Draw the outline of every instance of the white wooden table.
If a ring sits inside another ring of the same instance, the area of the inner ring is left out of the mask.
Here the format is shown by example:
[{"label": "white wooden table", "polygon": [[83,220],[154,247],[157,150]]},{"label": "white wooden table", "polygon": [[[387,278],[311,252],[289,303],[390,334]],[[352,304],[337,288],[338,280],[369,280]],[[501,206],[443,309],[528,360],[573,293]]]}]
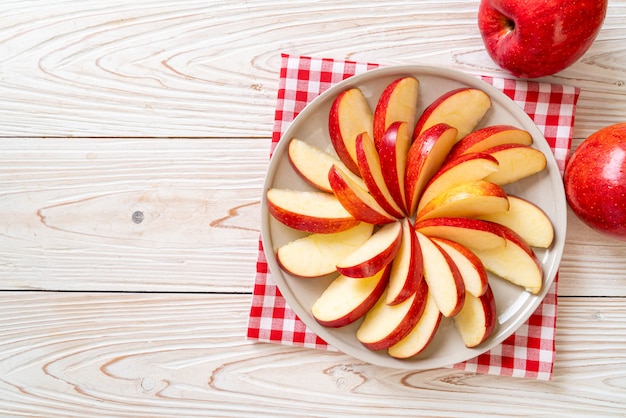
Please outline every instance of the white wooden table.
[{"label": "white wooden table", "polygon": [[[281,52],[389,64],[430,64],[490,75],[507,76],[486,55],[476,24],[478,0],[354,1],[62,1],[0,1],[0,416],[88,417],[235,416],[458,416],[466,413],[480,415],[624,415],[626,408],[626,243],[605,238],[587,228],[571,213],[560,277],[556,362],[553,382],[470,374],[450,369],[408,372],[365,365],[345,355],[246,341],[245,334],[260,228],[260,194],[267,164]],[[574,146],[600,127],[626,120],[626,0],[610,0],[608,16],[596,43],[577,64],[545,81],[580,86]]]}]

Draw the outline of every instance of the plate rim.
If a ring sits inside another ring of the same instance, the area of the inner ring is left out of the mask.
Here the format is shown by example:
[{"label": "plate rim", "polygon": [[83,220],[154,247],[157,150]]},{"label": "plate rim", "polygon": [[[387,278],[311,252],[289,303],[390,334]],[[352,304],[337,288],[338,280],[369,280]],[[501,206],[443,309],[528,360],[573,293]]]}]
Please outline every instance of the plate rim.
[{"label": "plate rim", "polygon": [[[547,166],[557,171],[557,175],[561,177],[556,159],[543,133],[526,111],[499,89],[483,80],[480,76],[469,74],[459,70],[428,65],[419,65],[406,64],[379,67],[351,76],[331,86],[308,103],[304,107],[293,120],[273,148],[272,155],[264,181],[261,200],[261,237],[265,258],[272,278],[288,305],[309,330],[314,333],[332,347],[359,360],[378,366],[409,370],[421,370],[449,366],[469,360],[494,348],[519,329],[537,309],[554,283],[563,254],[567,224],[567,217],[558,220],[559,227],[555,229],[555,238],[550,250],[554,255],[547,266],[542,262],[544,269],[544,284],[539,294],[535,295],[528,293],[531,302],[527,303],[522,315],[518,315],[506,332],[475,348],[467,348],[466,355],[443,364],[427,359],[420,360],[418,356],[410,360],[396,359],[386,355],[383,362],[379,361],[381,357],[364,347],[359,353],[365,355],[355,355],[351,346],[335,336],[332,328],[328,328],[316,323],[309,324],[307,320],[310,314],[296,299],[283,275],[283,271],[277,263],[272,246],[266,192],[272,185],[279,164],[273,161],[284,156],[291,137],[302,121],[314,110],[318,102],[323,102],[336,95],[340,91],[366,83],[378,77],[413,75],[419,79],[419,74],[442,76],[453,79],[459,83],[485,91],[493,99],[507,103],[507,111],[512,110],[515,117],[527,121],[523,129],[531,128],[534,145],[543,151],[548,161]],[[564,188],[561,180],[554,197],[564,213],[567,209]]]}]

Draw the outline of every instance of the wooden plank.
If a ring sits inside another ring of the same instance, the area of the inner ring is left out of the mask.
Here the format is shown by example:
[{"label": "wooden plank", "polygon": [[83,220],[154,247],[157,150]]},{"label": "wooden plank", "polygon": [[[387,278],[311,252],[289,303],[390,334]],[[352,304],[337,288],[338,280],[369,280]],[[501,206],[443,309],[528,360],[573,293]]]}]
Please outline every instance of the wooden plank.
[{"label": "wooden plank", "polygon": [[568,208],[568,229],[564,252],[560,267],[558,294],[562,296],[626,296],[626,281],[623,274],[626,270],[626,242],[605,236],[593,230],[576,217],[572,210]]},{"label": "wooden plank", "polygon": [[555,375],[552,383],[467,373],[446,369],[413,372],[370,366],[343,354],[246,341],[245,334],[249,295],[91,294],[37,292],[1,292],[0,298],[0,413],[13,416],[74,417],[189,416],[249,416],[259,414],[275,416],[393,416],[435,415],[458,416],[466,412],[496,416],[518,411],[524,415],[620,415],[626,406],[625,380],[626,314],[624,299],[598,298],[560,298]]},{"label": "wooden plank", "polygon": [[[19,139],[3,139],[3,161],[0,165],[0,218],[4,221],[0,227],[0,266],[1,288],[8,290],[38,289],[43,290],[131,291],[251,292],[260,230],[260,197],[268,162],[269,139],[165,139],[141,140],[119,139]],[[591,231],[570,213],[566,248],[561,269],[559,295],[626,296],[626,282],[618,279],[626,269],[626,243],[609,239]],[[132,216],[139,212],[143,215],[141,222]]]},{"label": "wooden plank", "polygon": [[[485,51],[476,22],[477,4],[475,0],[430,0],[410,8],[403,2],[289,1],[277,6],[266,1],[246,2],[209,2],[154,0],[101,2],[93,0],[67,3],[54,2],[11,2],[0,5],[0,57],[0,118],[3,122],[1,136],[77,136],[222,137],[270,136],[281,52],[381,63],[386,65],[401,64],[439,65],[478,74],[509,76],[493,63]],[[626,11],[626,0],[610,1],[606,23],[596,42],[582,60],[558,75],[544,80],[576,85],[582,89],[576,122],[575,136],[580,140],[598,128],[621,120],[626,110],[623,33]]]},{"label": "wooden plank", "polygon": [[260,191],[268,163],[269,141],[259,139],[161,140],[88,139],[2,139],[3,160],[0,166],[0,273],[3,289],[160,291],[249,291],[254,274],[260,228]]}]

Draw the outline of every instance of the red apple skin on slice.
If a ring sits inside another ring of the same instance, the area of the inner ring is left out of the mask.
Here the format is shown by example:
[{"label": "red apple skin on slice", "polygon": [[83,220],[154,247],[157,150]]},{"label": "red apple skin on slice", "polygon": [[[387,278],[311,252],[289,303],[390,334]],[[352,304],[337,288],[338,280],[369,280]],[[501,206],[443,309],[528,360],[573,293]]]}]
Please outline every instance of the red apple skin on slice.
[{"label": "red apple skin on slice", "polygon": [[549,218],[544,211],[533,203],[523,198],[511,195],[509,195],[509,211],[480,216],[479,218],[485,220],[501,224],[510,228],[520,235],[531,247],[546,248],[550,247],[554,239],[554,228]]},{"label": "red apple skin on slice", "polygon": [[450,256],[458,268],[464,281],[466,291],[476,297],[483,295],[486,291],[489,284],[487,271],[479,258],[470,250],[466,247],[456,242],[441,238],[433,237],[432,240],[444,251]]},{"label": "red apple skin on slice", "polygon": [[334,194],[346,210],[355,218],[368,223],[379,225],[393,222],[397,220],[385,212],[371,195],[357,183],[353,181],[347,173],[336,166],[333,166],[328,173],[329,181]]},{"label": "red apple skin on slice", "polygon": [[365,132],[357,137],[356,143],[357,161],[363,181],[367,188],[374,198],[385,211],[392,216],[397,218],[401,218],[405,216],[403,209],[396,204],[385,182],[385,178],[381,168],[380,157],[372,138]]},{"label": "red apple skin on slice", "polygon": [[402,302],[412,295],[417,290],[419,283],[423,278],[423,262],[421,249],[414,229],[408,218],[402,219],[402,242],[398,252],[392,263],[387,293],[387,304],[394,305]]},{"label": "red apple skin on slice", "polygon": [[364,316],[382,296],[386,287],[390,268],[386,267],[368,278],[357,279],[339,275],[325,290],[312,306],[311,311],[317,322],[326,327],[337,328],[349,325]]},{"label": "red apple skin on slice", "polygon": [[498,169],[498,161],[490,155],[482,153],[469,153],[448,161],[438,170],[425,187],[419,199],[417,209],[418,212],[436,196],[448,189],[463,183],[481,180]]},{"label": "red apple skin on slice", "polygon": [[394,258],[398,252],[401,244],[402,236],[402,225],[398,220],[396,222],[384,225],[369,238],[364,244],[351,254],[336,265],[338,272],[349,277],[358,278],[370,277],[390,263]]},{"label": "red apple skin on slice", "polygon": [[405,359],[416,356],[422,352],[430,343],[434,337],[438,329],[443,317],[431,294],[429,293],[425,304],[425,308],[418,322],[408,335],[394,345],[388,348],[388,354],[392,357],[400,359]]},{"label": "red apple skin on slice", "polygon": [[333,194],[321,192],[300,191],[296,190],[272,188],[266,192],[267,203],[270,214],[277,220],[287,226],[297,230],[313,233],[332,233],[344,231],[358,225],[361,221],[353,217],[341,204]]},{"label": "red apple skin on slice", "polygon": [[481,90],[475,88],[463,87],[445,93],[429,105],[423,112],[416,124],[414,137],[419,135],[429,128],[439,123],[445,123],[456,128],[458,131],[457,140],[462,138],[474,130],[480,121],[491,107],[491,100],[489,96]]},{"label": "red apple skin on slice", "polygon": [[418,201],[424,187],[441,166],[447,155],[450,149],[456,141],[457,133],[457,129],[445,124],[437,124],[428,129],[415,138],[408,151],[405,173],[405,194],[407,213],[412,216],[417,208]]},{"label": "red apple skin on slice", "polygon": [[413,77],[408,76],[399,78],[390,83],[381,94],[374,112],[373,123],[373,138],[378,150],[380,148],[380,144],[385,133],[391,124],[397,122],[406,122],[411,133],[416,123],[416,116],[419,85],[419,81]]},{"label": "red apple skin on slice", "polygon": [[407,163],[407,156],[411,143],[411,139],[406,122],[393,122],[382,137],[379,149],[380,163],[386,185],[395,203],[406,213],[405,192],[405,175]]},{"label": "red apple skin on slice", "polygon": [[532,136],[526,131],[511,125],[492,125],[474,131],[458,141],[449,153],[448,160],[452,160],[462,155],[475,152],[483,152],[488,149],[497,146],[505,144],[513,143],[525,145],[530,145],[534,142]]},{"label": "red apple skin on slice", "polygon": [[359,171],[356,159],[356,149],[355,144],[356,138],[361,132],[367,132],[372,137],[373,125],[373,114],[362,91],[357,88],[351,88],[340,93],[334,100],[329,113],[328,124],[329,135],[332,144],[340,160],[355,174],[359,175]]},{"label": "red apple skin on slice", "polygon": [[499,186],[493,183],[482,180],[478,181],[463,183],[448,189],[433,199],[417,213],[416,219],[421,220],[438,217],[476,217],[481,215],[506,212],[509,208],[509,202],[506,192]]},{"label": "red apple skin on slice", "polygon": [[547,162],[545,155],[540,151],[530,146],[515,144],[504,144],[483,151],[498,159],[499,167],[497,171],[485,177],[485,180],[501,185],[506,185],[539,172],[545,169]]},{"label": "red apple skin on slice", "polygon": [[504,234],[501,228],[497,224],[483,220],[468,218],[432,218],[417,222],[414,227],[418,231],[429,237],[436,237],[448,239],[454,241],[471,249],[484,249],[497,248],[505,246],[506,242]]},{"label": "red apple skin on slice", "polygon": [[464,343],[469,348],[477,347],[489,338],[495,329],[497,322],[497,315],[495,298],[490,287],[488,287],[485,293],[479,297],[475,297],[468,292],[466,296],[465,303],[462,310],[454,318],[454,324]]},{"label": "red apple skin on slice", "polygon": [[422,251],[422,255],[424,262],[424,279],[427,283],[431,294],[441,313],[446,317],[451,317],[456,315],[460,311],[463,306],[465,295],[465,286],[460,272],[451,257],[429,238],[421,233],[416,232]]},{"label": "red apple skin on slice", "polygon": [[519,286],[523,287],[532,294],[537,294],[542,290],[543,273],[542,266],[532,249],[524,240],[524,239],[508,227],[493,223],[495,225],[500,228],[505,239],[505,244],[500,246],[488,249],[479,249],[471,248],[475,254],[479,257],[486,269],[494,274]]},{"label": "red apple skin on slice", "polygon": [[319,190],[328,192],[332,192],[328,177],[328,172],[334,164],[350,174],[353,181],[362,184],[365,188],[365,184],[362,179],[351,172],[338,158],[311,145],[295,138],[290,141],[288,149],[288,158],[291,165],[298,175],[302,178],[309,184]]},{"label": "red apple skin on slice", "polygon": [[371,350],[384,350],[394,345],[408,335],[418,322],[425,308],[427,299],[428,287],[423,280],[419,286],[416,292],[403,302],[396,305],[388,305],[386,302],[386,291],[365,316],[361,324],[356,333],[356,338],[367,348]]},{"label": "red apple skin on slice", "polygon": [[276,250],[276,261],[283,270],[292,275],[304,278],[312,278],[326,275],[336,271],[336,264],[360,247],[373,233],[374,225],[363,222],[351,229],[333,234],[312,234],[285,244]]}]

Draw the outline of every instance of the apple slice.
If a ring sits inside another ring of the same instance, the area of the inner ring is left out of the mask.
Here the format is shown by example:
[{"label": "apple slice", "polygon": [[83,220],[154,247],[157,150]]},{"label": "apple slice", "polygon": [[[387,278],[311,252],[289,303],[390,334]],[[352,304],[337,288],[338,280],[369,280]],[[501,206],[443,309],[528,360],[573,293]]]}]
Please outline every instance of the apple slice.
[{"label": "apple slice", "polygon": [[416,232],[417,237],[422,251],[422,255],[424,266],[424,280],[427,282],[429,290],[435,301],[441,313],[446,317],[451,317],[457,314],[461,309],[463,305],[465,296],[465,288],[462,276],[453,260],[432,240],[420,232]]},{"label": "apple slice", "polygon": [[470,248],[480,259],[487,270],[500,277],[524,288],[533,294],[538,294],[542,287],[542,283],[543,275],[542,266],[532,249],[521,237],[510,228],[494,223],[502,232],[502,234],[505,238],[505,244],[488,249],[482,249]]},{"label": "apple slice", "polygon": [[384,134],[381,140],[379,147],[380,164],[384,180],[391,195],[396,204],[406,212],[405,187],[405,175],[407,163],[407,156],[411,143],[411,139],[406,122],[393,122]]},{"label": "apple slice", "polygon": [[432,218],[417,222],[414,227],[418,231],[429,237],[436,237],[448,239],[456,242],[467,247],[481,249],[499,248],[506,245],[506,241],[501,228],[497,224],[487,221],[470,218],[454,218],[444,217],[442,218]]},{"label": "apple slice", "polygon": [[417,211],[419,211],[436,196],[448,189],[462,183],[481,180],[498,169],[498,163],[496,159],[490,155],[482,153],[470,153],[458,157],[445,163],[433,176],[424,189],[418,202]]},{"label": "apple slice", "polygon": [[473,130],[491,107],[491,99],[484,91],[474,88],[464,87],[455,89],[443,94],[429,105],[423,112],[416,124],[414,138],[421,134],[427,129],[439,123],[445,123],[457,129],[458,131],[457,140],[463,138]]},{"label": "apple slice", "polygon": [[532,136],[526,131],[510,125],[492,125],[477,130],[470,133],[459,141],[452,149],[448,157],[449,161],[465,154],[476,152],[482,152],[495,146],[511,143],[515,143],[525,145],[531,145],[533,142]]},{"label": "apple slice", "polygon": [[456,141],[457,133],[457,129],[445,124],[437,124],[426,130],[416,138],[410,147],[408,153],[405,172],[405,194],[407,214],[410,216],[414,214],[422,191],[426,184],[441,166],[447,155],[450,149]]},{"label": "apple slice", "polygon": [[360,247],[354,252],[345,258],[336,265],[338,272],[349,277],[360,278],[369,277],[373,275],[391,262],[396,255],[400,247],[402,238],[402,226],[401,222],[398,221],[385,225],[377,231]]},{"label": "apple slice", "polygon": [[372,138],[365,132],[357,136],[356,145],[357,161],[364,183],[374,198],[384,210],[392,216],[399,218],[404,217],[404,210],[399,207],[395,202],[385,182],[385,178],[381,168],[380,157],[374,143]]},{"label": "apple slice", "polygon": [[497,159],[499,164],[499,170],[489,175],[484,179],[500,185],[506,185],[539,172],[545,169],[547,163],[545,155],[540,151],[530,146],[517,144],[503,144],[484,151]]},{"label": "apple slice", "polygon": [[368,191],[352,180],[348,174],[337,166],[333,166],[328,173],[329,182],[334,193],[339,201],[352,216],[364,222],[375,224],[382,224],[394,222],[396,219],[384,211],[384,210],[368,192]]},{"label": "apple slice", "polygon": [[463,183],[446,190],[434,198],[416,214],[416,219],[421,220],[438,217],[474,217],[487,214],[506,212],[509,207],[509,203],[506,192],[499,186],[493,183],[482,180]]},{"label": "apple slice", "polygon": [[466,291],[476,297],[478,297],[485,293],[489,284],[487,271],[479,258],[471,251],[466,247],[456,242],[437,237],[430,238],[444,251],[450,256],[459,270],[463,279]]},{"label": "apple slice", "polygon": [[532,247],[547,248],[551,245],[554,239],[554,229],[550,220],[544,211],[533,203],[525,199],[515,196],[509,195],[509,210],[505,212],[479,216],[479,218],[501,224],[510,228],[518,234]]},{"label": "apple slice", "polygon": [[378,150],[380,148],[380,144],[385,133],[391,124],[397,122],[406,122],[409,130],[412,132],[416,122],[416,116],[419,85],[419,81],[413,77],[407,76],[395,80],[387,86],[380,96],[375,109],[373,119],[373,138]]},{"label": "apple slice", "polygon": [[313,316],[322,326],[337,328],[351,324],[365,315],[381,297],[385,290],[388,278],[389,268],[383,268],[371,277],[358,279],[340,275],[334,279],[321,295],[313,304],[311,310]]},{"label": "apple slice", "polygon": [[373,233],[374,225],[363,222],[355,227],[345,231],[329,234],[312,234],[285,244],[276,250],[276,259],[281,268],[290,274],[305,278],[319,277],[336,271],[336,264],[360,247]]},{"label": "apple slice", "polygon": [[424,310],[418,322],[408,335],[394,345],[388,348],[388,354],[392,357],[402,359],[410,358],[419,354],[429,345],[436,333],[441,322],[442,315],[437,306],[432,295],[428,292]]},{"label": "apple slice", "polygon": [[489,286],[483,296],[477,297],[469,293],[466,294],[465,303],[462,310],[454,317],[454,323],[465,345],[469,348],[476,347],[482,343],[492,334],[495,329],[497,321],[497,315],[495,298]]},{"label": "apple slice", "polygon": [[372,136],[373,124],[373,114],[365,97],[360,89],[356,88],[351,88],[338,94],[333,102],[329,113],[328,126],[329,134],[331,142],[340,160],[355,174],[359,175],[359,171],[356,158],[356,150],[355,143],[357,135],[363,132],[367,132]]},{"label": "apple slice", "polygon": [[266,192],[267,203],[270,214],[277,220],[287,226],[302,231],[313,233],[332,233],[344,231],[358,225],[361,221],[355,218],[347,211],[333,194],[322,192],[315,192],[273,188]]},{"label": "apple slice", "polygon": [[387,304],[394,305],[402,302],[416,291],[419,283],[423,278],[423,265],[422,254],[416,234],[408,218],[402,219],[402,241],[398,252],[392,263],[387,293]]},{"label": "apple slice", "polygon": [[337,165],[349,174],[354,182],[360,183],[365,189],[365,184],[362,179],[351,172],[338,158],[311,145],[301,140],[295,138],[290,141],[288,149],[288,158],[295,171],[310,185],[320,190],[328,192],[332,192],[328,177],[328,172],[333,165]]},{"label": "apple slice", "polygon": [[406,300],[396,305],[388,305],[386,302],[386,291],[365,316],[361,324],[356,333],[356,338],[367,348],[374,350],[381,350],[386,349],[394,345],[404,338],[415,326],[419,320],[425,308],[427,298],[428,288],[425,281],[421,281],[417,291]]}]

